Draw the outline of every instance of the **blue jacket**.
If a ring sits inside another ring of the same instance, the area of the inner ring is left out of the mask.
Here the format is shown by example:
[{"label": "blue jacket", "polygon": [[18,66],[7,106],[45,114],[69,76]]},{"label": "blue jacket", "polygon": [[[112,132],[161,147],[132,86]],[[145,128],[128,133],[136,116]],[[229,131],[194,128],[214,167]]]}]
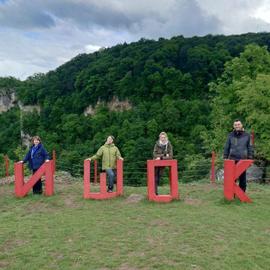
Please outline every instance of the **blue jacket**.
[{"label": "blue jacket", "polygon": [[28,161],[28,165],[31,170],[36,170],[40,168],[41,166],[45,161],[45,160],[49,159],[49,156],[47,152],[41,143],[39,143],[35,152],[31,155],[34,145],[31,146],[28,152],[23,160],[24,163]]}]

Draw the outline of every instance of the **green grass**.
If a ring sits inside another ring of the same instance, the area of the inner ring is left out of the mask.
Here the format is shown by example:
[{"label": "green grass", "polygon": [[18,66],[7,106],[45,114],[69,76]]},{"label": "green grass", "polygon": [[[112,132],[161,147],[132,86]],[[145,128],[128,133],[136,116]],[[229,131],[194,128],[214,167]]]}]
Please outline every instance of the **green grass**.
[{"label": "green grass", "polygon": [[[22,270],[47,269],[119,269],[123,270],[150,269],[212,269],[227,270],[236,269],[250,270],[263,269],[270,269],[270,185],[249,184],[248,193],[254,202],[250,204],[242,203],[238,201],[228,202],[223,199],[222,186],[204,183],[188,184],[181,184],[179,188],[181,199],[168,204],[163,204],[148,202],[145,198],[138,202],[130,202],[127,197],[133,193],[146,195],[146,188],[125,187],[125,193],[124,197],[103,201],[84,200],[82,196],[83,190],[82,182],[56,183],[55,196],[49,197],[29,195],[19,200],[13,196],[13,185],[0,186],[0,269],[18,269]],[[169,187],[162,187],[166,192]]]}]

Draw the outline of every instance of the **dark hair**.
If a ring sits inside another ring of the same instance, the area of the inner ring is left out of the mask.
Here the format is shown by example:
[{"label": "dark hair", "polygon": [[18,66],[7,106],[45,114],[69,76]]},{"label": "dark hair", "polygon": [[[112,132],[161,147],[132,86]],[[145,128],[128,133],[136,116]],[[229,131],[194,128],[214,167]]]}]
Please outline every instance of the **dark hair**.
[{"label": "dark hair", "polygon": [[238,122],[238,121],[242,123],[241,119],[237,118],[239,119],[235,119],[233,123]]}]

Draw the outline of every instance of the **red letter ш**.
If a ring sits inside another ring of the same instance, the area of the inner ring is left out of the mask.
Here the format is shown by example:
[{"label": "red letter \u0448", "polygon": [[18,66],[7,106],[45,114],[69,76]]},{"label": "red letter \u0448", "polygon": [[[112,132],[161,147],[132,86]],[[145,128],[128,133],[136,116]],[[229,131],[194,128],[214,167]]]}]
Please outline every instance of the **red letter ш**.
[{"label": "red letter \u0448", "polygon": [[112,198],[117,196],[121,196],[123,193],[123,160],[117,160],[117,173],[116,177],[117,181],[116,186],[116,192],[110,192],[112,193],[107,192],[106,183],[106,173],[104,173],[104,172],[100,174],[100,192],[91,192],[90,181],[90,172],[91,166],[90,160],[84,160],[84,198],[87,199],[93,199],[102,200]]}]

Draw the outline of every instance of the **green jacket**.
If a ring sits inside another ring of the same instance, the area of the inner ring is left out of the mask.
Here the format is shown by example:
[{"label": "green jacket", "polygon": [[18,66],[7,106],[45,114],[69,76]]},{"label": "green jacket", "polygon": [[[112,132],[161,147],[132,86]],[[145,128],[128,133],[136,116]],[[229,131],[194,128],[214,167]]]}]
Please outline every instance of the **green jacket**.
[{"label": "green jacket", "polygon": [[115,169],[116,167],[116,163],[117,159],[121,158],[121,155],[119,149],[113,144],[103,144],[105,145],[101,146],[95,155],[90,158],[93,160],[94,160],[102,158],[102,170],[111,169]]}]

